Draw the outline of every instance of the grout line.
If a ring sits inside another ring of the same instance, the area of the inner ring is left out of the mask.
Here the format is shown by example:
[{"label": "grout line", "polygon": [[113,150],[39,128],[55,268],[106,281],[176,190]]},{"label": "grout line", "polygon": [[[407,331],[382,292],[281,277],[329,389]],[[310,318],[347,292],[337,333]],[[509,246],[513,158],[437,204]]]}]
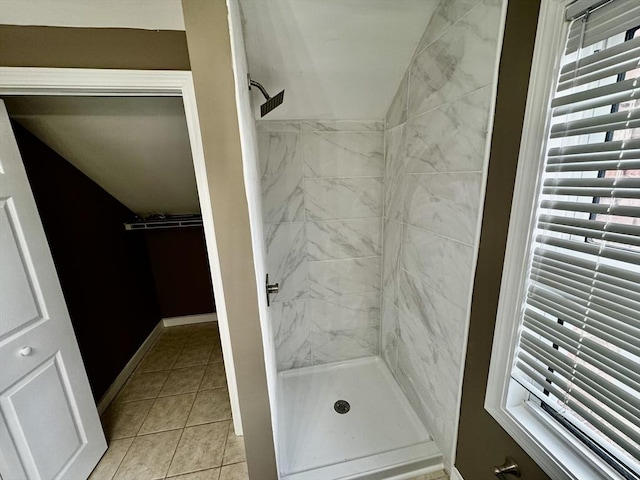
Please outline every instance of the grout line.
[{"label": "grout line", "polygon": [[[461,16],[457,19],[448,27],[444,30],[430,42],[422,49],[414,53],[412,57],[412,61],[420,55],[432,45],[441,38],[451,29],[481,4],[483,3],[482,0],[478,0],[476,4],[468,10],[465,14]],[[437,12],[434,12],[435,16]]]},{"label": "grout line", "polygon": [[303,177],[303,180],[325,181],[328,180],[350,180],[378,178],[383,178],[383,174],[378,175],[367,175],[345,176],[333,176],[311,177]]}]

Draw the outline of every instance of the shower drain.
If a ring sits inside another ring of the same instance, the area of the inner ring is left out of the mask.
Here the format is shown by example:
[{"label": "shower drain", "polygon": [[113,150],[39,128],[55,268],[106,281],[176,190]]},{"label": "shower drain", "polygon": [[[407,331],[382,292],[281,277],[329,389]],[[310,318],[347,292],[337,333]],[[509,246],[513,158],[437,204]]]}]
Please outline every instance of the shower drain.
[{"label": "shower drain", "polygon": [[334,405],[334,409],[337,413],[342,414],[346,414],[350,409],[350,404],[345,400],[337,400]]}]

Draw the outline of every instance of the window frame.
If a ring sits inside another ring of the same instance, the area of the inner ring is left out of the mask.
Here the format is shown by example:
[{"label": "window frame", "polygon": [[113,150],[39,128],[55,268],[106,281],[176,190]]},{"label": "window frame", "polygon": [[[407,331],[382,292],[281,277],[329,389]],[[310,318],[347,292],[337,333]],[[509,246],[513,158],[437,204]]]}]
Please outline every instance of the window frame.
[{"label": "window frame", "polygon": [[485,409],[549,476],[555,479],[578,479],[607,477],[615,479],[623,479],[618,473],[550,416],[530,402],[522,402],[529,393],[510,378],[520,328],[519,323],[512,320],[520,317],[523,302],[528,260],[532,239],[530,233],[534,225],[537,202],[551,120],[549,116],[550,104],[557,81],[569,23],[565,19],[566,7],[575,0],[542,0],[540,10],[525,112],[505,255],[485,402]]}]

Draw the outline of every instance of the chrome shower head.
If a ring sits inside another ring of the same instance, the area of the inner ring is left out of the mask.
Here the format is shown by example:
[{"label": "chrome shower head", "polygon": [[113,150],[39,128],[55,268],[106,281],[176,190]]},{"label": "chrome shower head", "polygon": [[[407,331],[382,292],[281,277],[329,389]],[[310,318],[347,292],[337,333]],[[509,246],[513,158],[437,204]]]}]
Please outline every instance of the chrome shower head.
[{"label": "chrome shower head", "polygon": [[261,92],[267,101],[261,105],[260,109],[261,113],[261,117],[263,117],[278,106],[283,103],[284,91],[283,90],[273,97],[269,96],[265,88],[259,83],[253,80],[248,77],[249,83],[249,90],[253,86],[257,87]]}]

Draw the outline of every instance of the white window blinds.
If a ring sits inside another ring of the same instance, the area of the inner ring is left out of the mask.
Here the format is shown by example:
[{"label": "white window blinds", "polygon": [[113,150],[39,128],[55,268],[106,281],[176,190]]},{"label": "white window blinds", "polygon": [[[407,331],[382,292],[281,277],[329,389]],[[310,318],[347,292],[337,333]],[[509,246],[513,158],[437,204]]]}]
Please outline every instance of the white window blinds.
[{"label": "white window blinds", "polygon": [[512,376],[539,400],[603,451],[623,477],[632,478],[640,474],[640,28],[640,2],[636,0],[612,0],[572,22],[550,116],[550,130],[532,239],[521,329]]}]

